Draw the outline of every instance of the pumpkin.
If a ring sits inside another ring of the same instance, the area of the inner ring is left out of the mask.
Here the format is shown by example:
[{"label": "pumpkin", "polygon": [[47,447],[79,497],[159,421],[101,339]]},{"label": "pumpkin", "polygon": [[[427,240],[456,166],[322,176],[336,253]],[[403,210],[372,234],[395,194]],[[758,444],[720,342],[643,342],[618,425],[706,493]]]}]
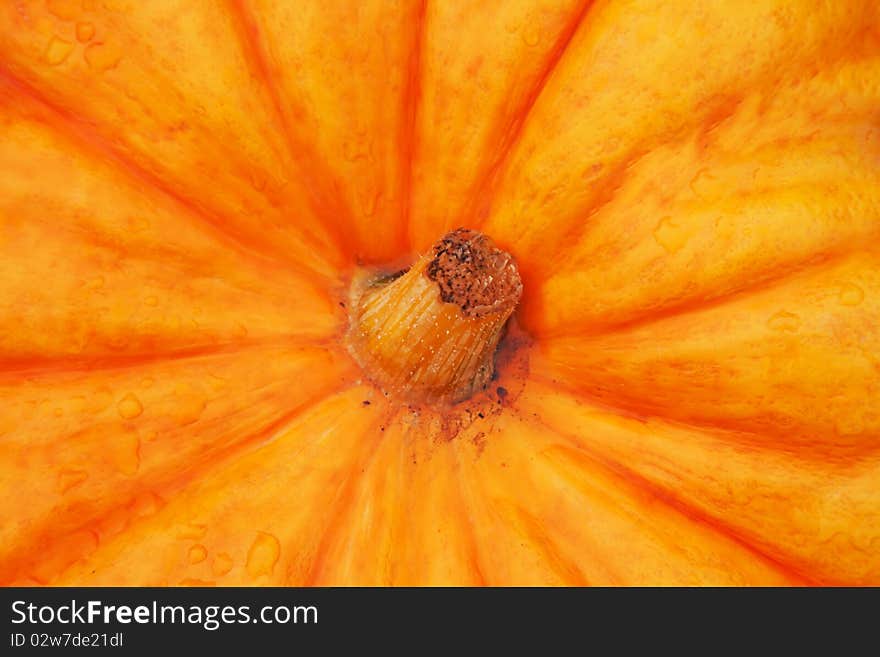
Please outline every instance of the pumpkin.
[{"label": "pumpkin", "polygon": [[[13,0],[0,6],[0,536],[0,583],[34,585],[585,585],[880,585],[880,5],[874,0],[707,0],[522,0],[455,2],[428,0],[197,0]],[[424,281],[443,252],[448,285],[488,285],[487,269],[461,271],[472,250],[509,273],[504,292],[481,306],[458,303]],[[503,315],[466,316],[503,298]],[[435,378],[403,375],[422,363]],[[437,326],[465,341],[446,344]]]}]

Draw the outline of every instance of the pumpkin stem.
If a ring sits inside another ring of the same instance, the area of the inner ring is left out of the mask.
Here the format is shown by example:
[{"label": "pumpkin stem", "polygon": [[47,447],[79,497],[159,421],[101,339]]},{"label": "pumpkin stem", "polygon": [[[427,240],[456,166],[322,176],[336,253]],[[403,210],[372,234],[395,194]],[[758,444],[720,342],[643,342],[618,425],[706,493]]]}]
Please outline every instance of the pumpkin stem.
[{"label": "pumpkin stem", "polygon": [[495,352],[507,321],[515,309],[522,292],[521,279],[512,256],[494,246],[490,239],[477,231],[460,228],[447,234],[435,244],[429,254],[421,257],[407,270],[390,276],[363,271],[356,275],[351,287],[349,349],[367,375],[386,392],[410,401],[459,402],[485,387],[493,376]]}]

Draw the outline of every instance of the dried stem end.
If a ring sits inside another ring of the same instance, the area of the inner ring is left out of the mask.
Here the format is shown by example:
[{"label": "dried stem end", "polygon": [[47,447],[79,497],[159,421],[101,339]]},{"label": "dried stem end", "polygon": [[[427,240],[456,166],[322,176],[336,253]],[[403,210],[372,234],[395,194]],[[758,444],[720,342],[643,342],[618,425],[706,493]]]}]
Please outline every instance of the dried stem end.
[{"label": "dried stem end", "polygon": [[507,321],[515,309],[522,292],[522,283],[513,257],[493,245],[490,239],[474,230],[458,229],[446,235],[424,256],[402,275],[391,277],[362,272],[352,283],[348,347],[369,378],[389,394],[414,402],[460,402],[485,387],[493,375],[495,352]]}]

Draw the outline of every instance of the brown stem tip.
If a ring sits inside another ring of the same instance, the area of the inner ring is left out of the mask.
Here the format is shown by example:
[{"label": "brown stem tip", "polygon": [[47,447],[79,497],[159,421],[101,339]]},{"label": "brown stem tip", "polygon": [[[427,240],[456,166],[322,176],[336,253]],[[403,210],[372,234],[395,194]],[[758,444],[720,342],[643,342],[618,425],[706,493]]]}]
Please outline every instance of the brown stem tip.
[{"label": "brown stem tip", "polygon": [[479,232],[460,228],[446,235],[433,248],[433,256],[426,269],[427,276],[437,284],[442,301],[458,305],[466,316],[477,317],[515,307],[522,293],[522,283],[514,260],[509,254],[495,247],[489,238]]},{"label": "brown stem tip", "polygon": [[421,257],[403,276],[391,277],[363,272],[353,280],[350,307],[349,349],[369,377],[387,392],[411,401],[461,401],[486,386],[493,373],[495,352],[507,321],[515,309],[522,293],[522,284],[515,262],[509,254],[495,247],[489,238],[476,231],[459,228],[443,237],[432,249],[429,255]]}]

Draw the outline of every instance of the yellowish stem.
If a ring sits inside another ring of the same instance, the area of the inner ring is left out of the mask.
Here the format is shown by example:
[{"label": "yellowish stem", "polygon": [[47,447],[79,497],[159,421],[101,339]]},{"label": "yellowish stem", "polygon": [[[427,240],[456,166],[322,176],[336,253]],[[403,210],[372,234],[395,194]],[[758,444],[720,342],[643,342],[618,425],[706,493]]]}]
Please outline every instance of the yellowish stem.
[{"label": "yellowish stem", "polygon": [[407,271],[396,278],[362,272],[352,283],[350,324],[348,340],[350,350],[369,378],[389,394],[414,402],[459,402],[484,388],[492,378],[495,352],[507,321],[515,309],[522,292],[522,283],[513,258],[493,245],[487,237],[475,231],[459,229],[445,236]]}]

